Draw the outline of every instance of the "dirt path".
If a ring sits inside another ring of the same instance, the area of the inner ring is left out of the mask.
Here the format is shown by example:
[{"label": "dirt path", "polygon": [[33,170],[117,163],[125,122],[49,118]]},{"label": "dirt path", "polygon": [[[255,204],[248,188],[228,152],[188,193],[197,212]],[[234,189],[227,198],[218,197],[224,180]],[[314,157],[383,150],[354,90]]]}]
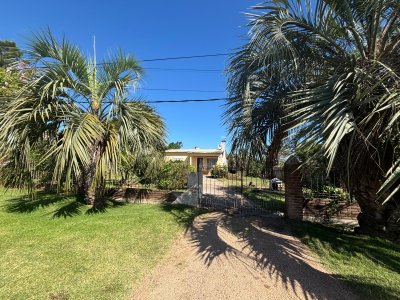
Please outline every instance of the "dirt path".
[{"label": "dirt path", "polygon": [[148,275],[136,289],[133,299],[270,299],[355,299],[340,282],[324,270],[303,245],[298,240],[287,234],[287,229],[283,220],[274,217],[261,219],[253,218],[230,217],[219,213],[211,213],[197,218],[192,226],[176,244],[168,255],[152,273]]}]

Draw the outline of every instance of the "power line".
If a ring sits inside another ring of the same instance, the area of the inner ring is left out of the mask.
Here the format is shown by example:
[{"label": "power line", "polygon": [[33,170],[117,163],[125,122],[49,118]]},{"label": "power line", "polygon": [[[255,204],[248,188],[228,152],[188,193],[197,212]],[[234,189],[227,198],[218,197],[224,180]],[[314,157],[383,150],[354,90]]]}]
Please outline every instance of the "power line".
[{"label": "power line", "polygon": [[[148,59],[138,60],[138,62],[152,62],[159,61],[174,60],[189,59],[204,58],[208,57],[212,57],[229,56],[233,54],[234,53],[219,53],[215,54],[208,54],[200,55],[184,56],[172,57],[160,58],[156,58]],[[97,65],[102,65],[113,64],[110,62],[104,62],[100,63],[95,64]],[[216,71],[220,72],[220,70],[206,70],[209,71]],[[40,68],[47,68],[45,67],[37,67]],[[183,70],[190,70],[188,69],[180,69]],[[193,69],[191,70],[195,70],[197,69]],[[158,68],[161,69],[163,68]]]},{"label": "power line", "polygon": [[219,90],[221,91],[213,90],[204,90],[186,89],[176,89],[158,88],[138,88],[139,92],[140,90],[157,91],[163,91],[180,92],[192,92],[209,93],[225,93],[226,91]]},{"label": "power line", "polygon": [[186,68],[166,68],[148,67],[143,68],[146,70],[151,70],[168,71],[186,71],[193,72],[191,71],[198,72],[223,72],[223,70],[213,69],[204,69]]},{"label": "power line", "polygon": [[172,57],[162,58],[146,59],[140,60],[138,61],[144,62],[163,61],[168,60],[172,60],[189,59],[200,58],[211,57],[228,56],[233,54],[231,53],[219,53],[217,54],[210,54],[200,55],[186,56]]},{"label": "power line", "polygon": [[207,102],[220,101],[224,101],[229,99],[227,98],[211,98],[209,99],[190,99],[172,100],[153,100],[143,101],[146,103],[179,103],[196,102]]},{"label": "power line", "polygon": [[[207,99],[190,99],[170,100],[144,100],[140,102],[149,103],[179,103],[198,102],[208,102],[221,101],[225,101],[229,99],[230,98],[211,98]],[[73,101],[73,103],[85,104],[89,103],[86,101]],[[109,101],[105,101],[102,103],[114,103],[110,101]],[[129,101],[126,103],[132,102],[134,101]]]}]

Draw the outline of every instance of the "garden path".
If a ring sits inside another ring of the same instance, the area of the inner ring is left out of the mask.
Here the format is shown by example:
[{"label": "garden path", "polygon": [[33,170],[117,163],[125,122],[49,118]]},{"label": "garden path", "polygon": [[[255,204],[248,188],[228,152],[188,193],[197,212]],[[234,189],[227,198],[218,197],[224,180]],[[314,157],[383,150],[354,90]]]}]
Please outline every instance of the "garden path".
[{"label": "garden path", "polygon": [[142,280],[141,284],[135,288],[133,299],[276,299],[356,299],[341,282],[323,268],[318,261],[299,240],[290,235],[285,221],[279,217],[257,218],[246,218],[235,216],[230,216],[220,213],[209,213],[196,218],[194,223],[174,246],[172,250],[158,266]]}]

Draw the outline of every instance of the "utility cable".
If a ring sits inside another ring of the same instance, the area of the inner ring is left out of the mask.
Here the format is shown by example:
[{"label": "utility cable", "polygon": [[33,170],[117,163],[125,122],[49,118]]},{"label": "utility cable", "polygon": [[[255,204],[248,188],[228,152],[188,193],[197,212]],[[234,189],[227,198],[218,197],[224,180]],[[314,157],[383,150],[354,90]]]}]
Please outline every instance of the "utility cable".
[{"label": "utility cable", "polygon": [[197,72],[223,72],[223,70],[213,69],[205,69],[187,68],[166,68],[148,67],[144,67],[144,70],[149,70],[166,71],[180,71]]},{"label": "utility cable", "polygon": [[217,54],[210,54],[200,55],[186,56],[172,57],[162,58],[146,59],[140,60],[138,61],[145,62],[161,61],[170,60],[174,60],[187,59],[200,58],[211,57],[228,56],[233,54],[231,53],[219,53]]},{"label": "utility cable", "polygon": [[[205,102],[224,101],[229,100],[229,98],[211,98],[207,99],[190,99],[170,100],[138,100],[139,102],[150,103],[179,103],[198,102]],[[71,101],[74,103],[82,104],[86,104],[89,102],[85,101]],[[110,101],[109,101],[105,101],[102,103],[114,103]],[[134,102],[132,101],[128,101],[125,103]]]},{"label": "utility cable", "polygon": [[204,90],[186,89],[177,89],[159,88],[139,88],[136,90],[141,91],[139,90],[154,91],[159,91],[178,92],[191,92],[208,93],[224,93],[227,91],[217,90]]}]

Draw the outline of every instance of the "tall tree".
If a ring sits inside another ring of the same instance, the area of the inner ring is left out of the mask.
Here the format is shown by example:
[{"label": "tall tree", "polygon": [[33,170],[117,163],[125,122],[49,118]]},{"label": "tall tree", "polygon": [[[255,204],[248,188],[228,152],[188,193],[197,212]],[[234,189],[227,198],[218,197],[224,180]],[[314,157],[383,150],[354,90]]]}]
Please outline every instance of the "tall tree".
[{"label": "tall tree", "polygon": [[22,53],[16,45],[16,43],[12,41],[2,40],[0,40],[0,67],[4,67],[13,63],[20,59],[22,55]]},{"label": "tall tree", "polygon": [[5,109],[0,112],[0,153],[19,176],[14,176],[11,182],[15,185],[24,186],[26,177],[21,174],[31,174],[35,166],[32,156],[35,148],[43,143],[47,145],[42,161],[51,160],[53,171],[53,180],[57,182],[60,189],[71,190],[77,185],[81,186],[87,203],[96,207],[102,205],[101,193],[105,180],[117,172],[123,155],[127,153],[138,153],[155,150],[162,151],[165,144],[164,136],[165,132],[163,121],[153,108],[142,102],[128,97],[129,89],[138,82],[142,73],[142,69],[134,58],[121,51],[98,64],[95,51],[92,57],[86,57],[78,47],[64,38],[59,42],[48,30],[37,34],[29,41],[28,62],[36,71],[37,76],[27,84],[18,97],[9,99]]},{"label": "tall tree", "polygon": [[176,141],[178,142],[170,142],[166,147],[167,151],[169,149],[181,149],[183,147],[183,143],[180,141]]},{"label": "tall tree", "polygon": [[296,135],[298,147],[305,149],[319,148],[315,155],[324,155],[328,160],[328,169],[334,164],[345,169],[348,176],[347,185],[362,209],[359,219],[361,228],[370,232],[389,232],[400,235],[399,213],[400,195],[400,132],[399,128],[400,108],[400,33],[400,2],[396,0],[321,0],[316,1],[278,0],[264,3],[254,8],[256,12],[250,15],[250,39],[232,59],[229,69],[230,74],[229,89],[231,95],[226,114],[233,122],[228,122],[238,142],[250,145],[258,140],[269,142],[269,151],[275,152],[280,147],[272,147],[275,141],[279,144],[282,132]]}]

